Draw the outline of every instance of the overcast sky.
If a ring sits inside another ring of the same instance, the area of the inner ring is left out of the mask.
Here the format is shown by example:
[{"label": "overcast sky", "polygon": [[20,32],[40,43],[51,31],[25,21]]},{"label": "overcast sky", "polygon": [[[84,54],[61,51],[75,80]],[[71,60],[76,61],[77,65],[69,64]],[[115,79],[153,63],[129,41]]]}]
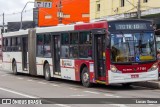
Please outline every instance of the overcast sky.
[{"label": "overcast sky", "polygon": [[[32,1],[32,2],[35,0],[0,0],[0,25],[2,25],[2,21],[3,17],[2,18],[3,11],[5,14],[5,24],[7,24],[7,22],[16,22],[21,20],[20,16],[21,16],[20,12],[21,12],[23,8],[28,1]],[[26,21],[33,20],[33,10],[32,10],[34,6],[34,4],[33,3],[29,3],[25,9],[26,10],[23,14],[23,21]]]}]

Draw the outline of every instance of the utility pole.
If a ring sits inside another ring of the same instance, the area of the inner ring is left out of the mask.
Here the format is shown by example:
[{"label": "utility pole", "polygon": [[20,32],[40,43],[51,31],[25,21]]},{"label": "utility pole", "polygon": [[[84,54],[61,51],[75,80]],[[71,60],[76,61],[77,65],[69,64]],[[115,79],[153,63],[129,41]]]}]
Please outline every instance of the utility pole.
[{"label": "utility pole", "polygon": [[62,15],[63,17],[62,12],[62,0],[60,0],[58,4],[58,18],[59,24],[62,24]]},{"label": "utility pole", "polygon": [[141,19],[141,1],[139,0],[138,1],[137,13],[138,19]]},{"label": "utility pole", "polygon": [[27,2],[21,12],[21,18],[20,29],[22,29],[23,25],[22,21],[23,17],[23,12],[26,7],[28,3],[36,3],[34,2],[28,1],[30,2]]},{"label": "utility pole", "polygon": [[4,24],[5,24],[4,21],[4,12],[3,15],[3,26],[2,30],[3,32],[0,33],[4,33]]}]

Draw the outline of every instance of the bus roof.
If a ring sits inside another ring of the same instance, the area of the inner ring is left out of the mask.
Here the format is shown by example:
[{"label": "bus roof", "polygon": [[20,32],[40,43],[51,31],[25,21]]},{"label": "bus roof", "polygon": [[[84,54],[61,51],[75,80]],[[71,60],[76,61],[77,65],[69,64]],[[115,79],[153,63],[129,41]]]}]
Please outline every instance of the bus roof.
[{"label": "bus roof", "polygon": [[[43,33],[56,32],[71,31],[76,30],[74,31],[79,30],[86,30],[97,29],[101,28],[108,29],[108,24],[119,22],[152,22],[148,20],[131,19],[129,19],[125,20],[127,19],[123,20],[114,20],[110,21],[104,20],[94,22],[86,23],[78,23],[70,25],[64,25],[62,24],[57,26],[47,27],[38,27],[34,29],[36,29],[36,33]],[[27,35],[28,33],[28,31],[29,29],[25,30],[23,30],[12,32],[3,33],[3,37],[17,36],[22,35]]]},{"label": "bus roof", "polygon": [[13,32],[11,32],[3,33],[3,37],[9,37],[13,36],[26,35],[28,34],[28,29],[26,30],[21,30]]},{"label": "bus roof", "polygon": [[74,25],[60,25],[58,26],[46,27],[36,28],[36,33],[41,33],[46,32],[44,33],[51,32],[60,32],[61,30],[61,32],[65,31],[69,31],[74,30]]}]

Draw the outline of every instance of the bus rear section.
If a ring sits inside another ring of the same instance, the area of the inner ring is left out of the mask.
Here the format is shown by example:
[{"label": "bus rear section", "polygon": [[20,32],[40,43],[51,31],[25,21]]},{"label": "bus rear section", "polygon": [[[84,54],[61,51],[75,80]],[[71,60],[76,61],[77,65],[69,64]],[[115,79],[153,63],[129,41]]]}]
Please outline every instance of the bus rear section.
[{"label": "bus rear section", "polygon": [[28,30],[22,30],[20,31],[4,33],[3,36],[3,43],[2,41],[3,47],[2,49],[3,53],[2,68],[6,70],[12,70],[14,74],[17,74],[17,71],[23,73],[28,73],[28,49],[27,51],[28,47],[28,38],[27,40],[28,36],[27,37],[28,33]]}]

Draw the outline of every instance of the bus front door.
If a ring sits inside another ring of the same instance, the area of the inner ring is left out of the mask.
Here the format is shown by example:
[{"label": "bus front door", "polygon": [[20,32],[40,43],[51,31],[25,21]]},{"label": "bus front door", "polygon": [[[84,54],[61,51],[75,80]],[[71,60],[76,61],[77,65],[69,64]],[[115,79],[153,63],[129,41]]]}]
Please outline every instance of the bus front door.
[{"label": "bus front door", "polygon": [[27,69],[27,59],[28,45],[28,41],[27,37],[22,37],[22,66],[24,71],[28,70]]},{"label": "bus front door", "polygon": [[93,39],[94,37],[94,58],[95,62],[94,60],[95,66],[95,79],[101,81],[106,81],[106,75],[105,68],[106,70],[105,63],[105,34],[94,34]]},{"label": "bus front door", "polygon": [[61,75],[60,66],[60,35],[54,35],[53,38],[53,58],[54,56],[53,61],[53,65],[54,67],[53,66],[54,71],[54,75],[59,75],[60,76]]}]

